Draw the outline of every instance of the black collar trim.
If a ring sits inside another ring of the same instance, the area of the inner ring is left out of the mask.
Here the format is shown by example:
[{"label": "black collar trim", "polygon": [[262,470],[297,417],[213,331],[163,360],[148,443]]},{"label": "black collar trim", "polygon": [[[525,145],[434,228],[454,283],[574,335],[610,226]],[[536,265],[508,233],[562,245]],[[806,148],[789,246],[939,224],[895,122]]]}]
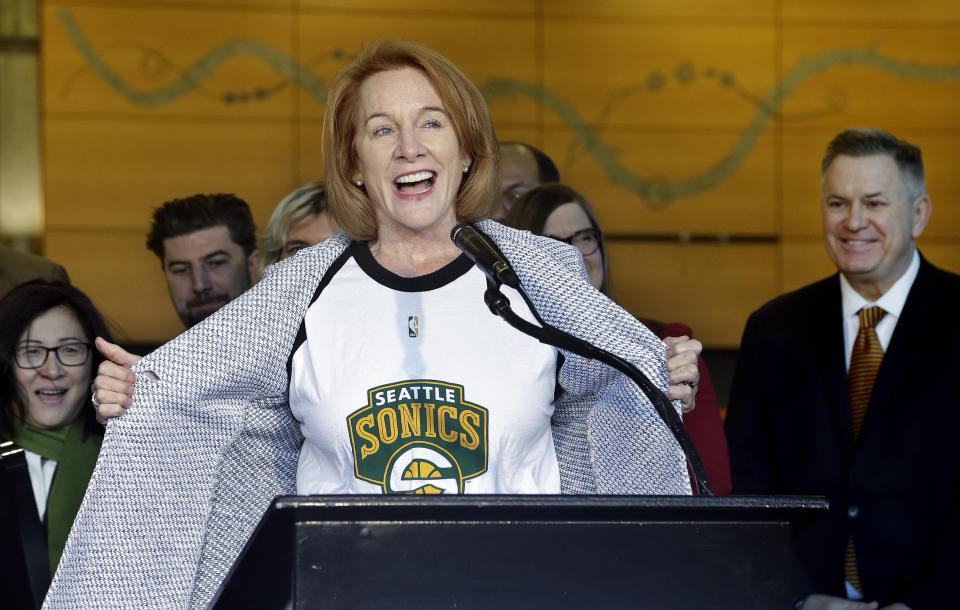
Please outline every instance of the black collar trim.
[{"label": "black collar trim", "polygon": [[473,264],[463,253],[458,257],[440,269],[431,273],[416,277],[405,277],[397,275],[383,267],[378,263],[372,254],[367,243],[353,242],[349,248],[349,252],[356,260],[358,265],[371,279],[384,286],[391,289],[404,292],[423,292],[441,288],[451,283],[468,272],[473,268]]}]

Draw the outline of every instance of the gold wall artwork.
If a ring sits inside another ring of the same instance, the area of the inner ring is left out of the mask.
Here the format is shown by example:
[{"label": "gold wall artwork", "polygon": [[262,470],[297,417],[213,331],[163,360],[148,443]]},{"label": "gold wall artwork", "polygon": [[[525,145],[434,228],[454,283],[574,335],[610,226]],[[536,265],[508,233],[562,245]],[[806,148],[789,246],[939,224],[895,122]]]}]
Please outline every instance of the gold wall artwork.
[{"label": "gold wall artwork", "polygon": [[129,1],[44,2],[41,52],[46,255],[65,265],[73,280],[120,326],[129,342],[163,342],[182,330],[168,297],[159,262],[143,245],[152,209],[169,199],[199,192],[233,192],[248,201],[261,228],[277,202],[295,187],[322,176],[320,138],[326,88],[336,70],[366,42],[383,37],[410,38],[437,49],[463,69],[488,99],[499,138],[531,142],[556,159],[564,180],[588,195],[609,237],[615,299],[637,316],[688,323],[709,348],[736,348],[747,316],[766,300],[833,272],[820,240],[819,160],[830,137],[848,127],[875,126],[917,143],[924,151],[934,212],[920,247],[933,263],[960,272],[960,173],[953,168],[953,155],[960,147],[960,4],[941,0],[846,2],[819,0],[596,0],[488,0],[461,5],[437,0],[185,0]]}]

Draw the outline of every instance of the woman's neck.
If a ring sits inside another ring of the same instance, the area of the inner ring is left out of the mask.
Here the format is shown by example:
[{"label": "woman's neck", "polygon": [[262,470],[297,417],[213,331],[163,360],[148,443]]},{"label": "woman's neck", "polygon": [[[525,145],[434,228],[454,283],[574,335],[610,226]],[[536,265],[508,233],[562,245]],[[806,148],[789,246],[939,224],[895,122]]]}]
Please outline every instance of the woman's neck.
[{"label": "woman's neck", "polygon": [[389,271],[402,277],[417,277],[437,271],[447,265],[459,256],[460,252],[448,238],[442,241],[434,240],[407,240],[394,242],[379,240],[369,243],[371,253],[379,264]]},{"label": "woman's neck", "polygon": [[460,254],[459,249],[454,245],[449,236],[449,230],[432,230],[419,233],[412,233],[401,236],[379,234],[376,240],[369,242],[370,252],[380,265],[391,272],[402,277],[417,277],[437,271],[456,259]]}]

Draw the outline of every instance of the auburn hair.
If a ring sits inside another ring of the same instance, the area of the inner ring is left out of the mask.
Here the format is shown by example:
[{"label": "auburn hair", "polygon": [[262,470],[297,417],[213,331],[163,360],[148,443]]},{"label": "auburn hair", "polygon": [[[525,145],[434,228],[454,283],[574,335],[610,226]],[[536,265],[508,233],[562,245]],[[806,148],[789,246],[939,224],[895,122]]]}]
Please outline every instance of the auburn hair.
[{"label": "auburn hair", "polygon": [[366,46],[355,59],[339,71],[332,81],[327,99],[323,130],[323,156],[328,194],[328,208],[339,228],[352,239],[366,241],[375,239],[377,234],[376,208],[363,186],[356,185],[352,179],[358,172],[358,156],[355,148],[361,87],[368,77],[381,72],[410,67],[420,70],[431,82],[452,122],[463,157],[471,159],[470,170],[463,175],[455,204],[456,216],[459,221],[470,222],[490,217],[497,208],[500,192],[500,180],[498,147],[487,104],[476,86],[450,61],[435,51],[413,42],[395,39],[384,39]]}]

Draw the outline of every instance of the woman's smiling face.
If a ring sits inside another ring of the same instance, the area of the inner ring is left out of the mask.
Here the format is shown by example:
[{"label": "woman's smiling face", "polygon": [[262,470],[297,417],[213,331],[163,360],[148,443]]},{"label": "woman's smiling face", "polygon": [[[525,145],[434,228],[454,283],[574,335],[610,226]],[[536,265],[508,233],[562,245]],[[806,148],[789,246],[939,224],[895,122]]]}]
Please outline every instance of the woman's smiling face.
[{"label": "woman's smiling face", "polygon": [[[544,224],[543,233],[549,236],[566,240],[580,232],[595,228],[584,210],[577,202],[570,202],[559,206],[548,216]],[[604,265],[601,251],[597,248],[590,255],[581,251],[590,280],[592,285],[599,290],[603,284],[604,276]]]},{"label": "woman's smiling face", "polygon": [[30,351],[42,358],[40,347],[52,348],[72,344],[67,350],[76,354],[81,350],[87,350],[87,356],[83,364],[76,366],[67,366],[61,363],[54,351],[47,352],[45,361],[39,368],[24,368],[14,365],[15,375],[18,382],[25,407],[23,418],[25,422],[38,428],[47,429],[57,428],[73,422],[85,404],[90,391],[92,366],[89,351],[89,341],[74,313],[66,307],[59,306],[50,309],[35,318],[21,336],[14,350],[19,352]]},{"label": "woman's smiling face", "polygon": [[462,155],[455,128],[434,87],[424,73],[412,66],[372,74],[361,86],[356,120],[358,124],[354,144],[358,159],[357,174],[352,179],[362,181],[368,195],[376,206],[378,226],[378,239],[396,240],[422,233],[449,232],[456,223],[456,198],[469,160]]}]

